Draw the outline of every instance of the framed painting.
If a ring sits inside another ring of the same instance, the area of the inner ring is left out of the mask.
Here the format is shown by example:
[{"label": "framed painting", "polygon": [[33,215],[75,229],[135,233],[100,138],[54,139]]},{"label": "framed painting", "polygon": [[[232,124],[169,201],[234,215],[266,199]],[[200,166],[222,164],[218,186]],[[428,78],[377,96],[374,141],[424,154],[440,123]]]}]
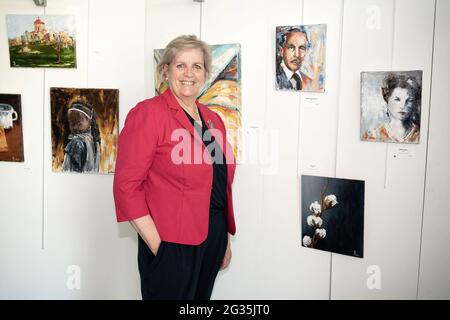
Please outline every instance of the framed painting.
[{"label": "framed painting", "polygon": [[325,88],[325,69],[326,47],[326,36],[327,26],[324,24],[316,25],[280,26],[276,28],[276,90],[319,92],[324,92]]},{"label": "framed painting", "polygon": [[115,89],[91,89],[69,88],[50,88],[51,108],[52,148],[52,167],[54,172],[99,173],[105,174],[114,172],[117,152],[118,128],[118,107],[119,91]]},{"label": "framed painting", "polygon": [[76,68],[76,48],[75,25],[75,16],[71,15],[48,15],[44,16],[26,15],[6,15],[7,33],[11,67],[22,67],[71,68]]},{"label": "framed painting", "polygon": [[360,135],[361,141],[367,141],[416,144],[420,142],[421,112],[422,76],[422,71],[403,71],[397,72],[390,71],[386,72],[361,72],[361,114]]},{"label": "framed painting", "polygon": [[23,132],[22,127],[23,127],[21,103],[21,96],[18,94],[0,94],[0,161],[20,162],[24,162]]},{"label": "framed painting", "polygon": [[301,180],[301,200],[302,242],[302,246],[362,258],[363,254],[364,230],[364,197],[365,181],[323,177],[302,175]]}]

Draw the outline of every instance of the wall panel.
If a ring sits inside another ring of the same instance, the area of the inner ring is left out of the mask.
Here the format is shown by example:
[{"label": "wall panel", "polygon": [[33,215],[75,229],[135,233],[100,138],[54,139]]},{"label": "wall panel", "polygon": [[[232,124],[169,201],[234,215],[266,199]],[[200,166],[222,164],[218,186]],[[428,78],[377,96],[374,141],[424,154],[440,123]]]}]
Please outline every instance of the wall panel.
[{"label": "wall panel", "polygon": [[450,64],[448,58],[450,54],[450,44],[448,37],[450,30],[450,20],[448,16],[450,9],[450,2],[443,0],[437,0],[436,9],[434,48],[430,109],[426,178],[425,198],[421,247],[420,272],[418,295],[418,299],[450,299],[450,278],[448,272],[450,265],[450,253],[448,249],[450,241],[450,236],[446,229],[450,222],[449,214],[450,208],[449,186],[450,176],[450,145],[448,141],[450,134],[450,128],[448,124],[450,113],[448,106],[450,99]]},{"label": "wall panel", "polygon": [[[241,108],[242,134],[242,163],[238,165],[235,182],[233,187],[237,228],[237,234],[232,241],[233,259],[229,269],[219,274],[214,294],[214,298],[223,299],[237,298],[242,299],[251,299],[260,294],[264,294],[268,285],[261,282],[261,265],[267,263],[263,261],[261,243],[263,235],[261,231],[261,213],[263,200],[262,173],[263,168],[260,155],[261,150],[259,144],[263,143],[264,129],[264,117],[267,106],[266,101],[266,92],[273,90],[273,86],[268,87],[265,80],[268,72],[266,62],[270,55],[272,40],[267,34],[271,34],[267,24],[274,5],[267,1],[244,1],[233,0],[224,2],[205,2],[202,6],[202,39],[211,44],[218,44],[239,43],[241,47],[241,76],[242,104]],[[253,13],[254,17],[249,19],[249,12]],[[231,12],[227,16],[222,12]],[[240,284],[236,291],[236,283]]]},{"label": "wall panel", "polygon": [[[75,14],[77,23],[77,58],[78,62],[76,70],[48,70],[45,81],[46,87],[46,136],[44,177],[45,199],[45,249],[48,265],[49,288],[47,297],[86,298],[138,298],[138,275],[133,272],[136,268],[136,239],[131,227],[127,224],[118,225],[115,221],[112,187],[113,175],[62,173],[51,172],[51,141],[49,87],[101,88],[110,88],[119,89],[119,110],[123,109],[118,118],[123,118],[126,110],[144,96],[143,91],[144,14],[145,2],[136,0],[124,8],[120,3],[108,1],[65,1],[48,1],[47,13],[59,14],[66,13]],[[66,286],[67,268],[72,265],[79,266],[81,271],[81,290],[68,290]]]},{"label": "wall panel", "polygon": [[338,128],[336,176],[340,178],[365,180],[364,250],[364,259],[358,259],[333,253],[331,292],[331,299],[374,298],[383,297],[386,291],[376,290],[368,290],[366,284],[367,275],[366,270],[371,265],[378,265],[382,268],[391,261],[397,249],[388,246],[388,238],[384,241],[380,236],[384,233],[389,217],[385,210],[391,205],[384,201],[379,201],[385,196],[384,187],[384,173],[385,167],[386,143],[360,142],[360,71],[385,71],[391,69],[392,61],[392,52],[394,9],[394,1],[380,1],[344,1],[342,55],[342,61],[340,77],[339,120]]},{"label": "wall panel", "polygon": [[[433,4],[428,1],[417,0],[413,3],[404,1],[354,2],[345,2],[343,57],[341,84],[340,116],[338,150],[338,166],[337,175],[366,180],[365,214],[365,257],[360,262],[337,255],[333,255],[333,269],[332,298],[341,299],[353,298],[414,299],[416,295],[416,287],[419,257],[419,246],[421,227],[422,203],[426,142],[426,124],[428,116],[429,77],[430,75],[433,16]],[[359,141],[359,89],[359,71],[424,70],[423,80],[422,121],[421,143],[417,145],[391,144]],[[371,289],[367,288],[368,269],[372,264],[380,268],[381,289]],[[373,12],[373,5],[380,7],[380,29],[371,29],[372,24],[364,25],[364,19],[354,17],[367,17],[367,12]],[[408,148],[412,157],[399,157],[399,148]],[[409,42],[418,36],[425,41],[420,44]],[[346,54],[349,50],[357,56],[358,60]]]},{"label": "wall panel", "polygon": [[145,42],[145,80],[144,85],[146,98],[153,97],[155,93],[154,88],[154,70],[153,49],[164,49],[168,42],[177,36],[183,34],[193,34],[199,36],[200,30],[200,4],[189,0],[146,0],[146,22]]},{"label": "wall panel", "polygon": [[43,68],[10,68],[8,43],[6,31],[6,14],[33,14],[37,16],[45,14],[43,8],[35,7],[31,1],[23,1],[7,0],[0,2],[0,58],[0,93],[21,94],[21,99],[24,151],[24,163],[0,162],[0,200],[2,204],[0,210],[0,299],[15,298],[30,298],[43,284],[38,275],[39,268],[42,264],[41,250],[42,220],[42,182],[43,126],[43,108],[42,104],[44,99],[43,86],[44,72]]}]

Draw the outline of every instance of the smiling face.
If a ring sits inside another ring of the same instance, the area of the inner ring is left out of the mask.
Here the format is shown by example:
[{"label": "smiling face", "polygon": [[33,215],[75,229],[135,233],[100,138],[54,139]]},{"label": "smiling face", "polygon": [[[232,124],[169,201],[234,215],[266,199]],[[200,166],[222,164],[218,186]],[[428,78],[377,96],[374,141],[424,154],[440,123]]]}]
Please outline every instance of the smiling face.
[{"label": "smiling face", "polygon": [[387,102],[390,115],[394,118],[403,121],[408,119],[411,115],[413,107],[413,100],[409,96],[407,88],[400,88],[396,87],[392,92]]},{"label": "smiling face", "polygon": [[189,49],[178,52],[173,60],[170,64],[165,66],[165,70],[168,80],[169,85],[173,93],[179,98],[185,101],[195,101],[199,92],[205,81],[206,74],[204,64],[204,58],[202,50],[197,48]]},{"label": "smiling face", "polygon": [[281,53],[285,64],[291,71],[295,72],[300,68],[302,61],[303,61],[307,51],[307,47],[308,41],[305,33],[301,32],[291,32],[286,36],[286,40],[284,45],[281,49]]}]

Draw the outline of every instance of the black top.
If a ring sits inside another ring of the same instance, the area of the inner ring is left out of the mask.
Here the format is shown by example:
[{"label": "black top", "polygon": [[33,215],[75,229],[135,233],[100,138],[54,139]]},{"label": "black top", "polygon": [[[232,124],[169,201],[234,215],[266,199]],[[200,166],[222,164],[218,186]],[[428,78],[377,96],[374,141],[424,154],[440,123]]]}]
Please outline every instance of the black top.
[{"label": "black top", "polygon": [[183,109],[188,118],[201,137],[204,144],[210,153],[213,165],[213,180],[210,201],[210,212],[219,211],[223,212],[227,207],[227,194],[226,190],[227,184],[227,171],[226,160],[220,146],[207,128],[200,113],[200,118],[203,125],[201,123],[197,122]]}]

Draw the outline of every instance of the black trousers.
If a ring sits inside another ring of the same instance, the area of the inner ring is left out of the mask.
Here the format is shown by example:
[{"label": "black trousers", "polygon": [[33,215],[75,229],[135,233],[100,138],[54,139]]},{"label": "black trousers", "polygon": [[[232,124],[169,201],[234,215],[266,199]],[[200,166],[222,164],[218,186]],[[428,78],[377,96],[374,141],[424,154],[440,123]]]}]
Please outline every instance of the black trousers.
[{"label": "black trousers", "polygon": [[166,242],[162,242],[155,257],[143,239],[139,235],[138,246],[138,265],[140,274],[142,298],[146,300],[209,300],[213,289],[214,283],[225,254],[227,243],[227,224],[225,212],[211,212],[209,219],[209,229],[207,238],[202,244],[195,246]]}]

